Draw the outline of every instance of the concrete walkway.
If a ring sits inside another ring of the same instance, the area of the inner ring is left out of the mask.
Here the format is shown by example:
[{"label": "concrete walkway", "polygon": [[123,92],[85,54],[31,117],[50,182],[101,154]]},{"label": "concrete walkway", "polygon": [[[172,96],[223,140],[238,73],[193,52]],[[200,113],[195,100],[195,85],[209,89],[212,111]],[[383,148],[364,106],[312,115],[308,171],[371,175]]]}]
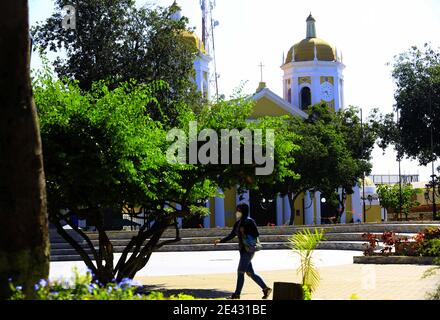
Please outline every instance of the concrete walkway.
[{"label": "concrete walkway", "polygon": [[[436,276],[426,279],[422,279],[423,272],[431,267],[427,266],[403,265],[364,265],[352,264],[353,256],[360,256],[361,252],[349,251],[317,250],[314,254],[315,265],[319,268],[321,279],[320,286],[313,296],[314,299],[326,299],[343,300],[350,299],[352,295],[356,295],[358,299],[369,299],[382,300],[386,299],[401,300],[425,299],[428,292],[432,292],[440,282],[440,276]],[[229,296],[235,288],[236,272],[239,256],[238,251],[206,252],[158,252],[153,254],[151,259],[147,266],[137,274],[135,280],[140,283],[146,285],[152,290],[160,290],[170,294],[174,294],[182,292],[194,295],[198,298],[224,298]],[[299,258],[289,250],[268,250],[258,252],[253,260],[253,265],[256,272],[261,275],[269,286],[273,286],[273,282],[300,282],[300,276],[296,273],[296,269],[299,265]],[[85,272],[86,268],[83,262],[51,262],[50,278],[55,279],[71,275],[72,267],[76,266],[81,272]],[[241,299],[260,299],[262,295],[259,287],[247,277]],[[115,255],[115,260],[121,255]]]},{"label": "concrete walkway", "polygon": [[[320,286],[313,296],[313,299],[336,300],[348,300],[354,295],[360,300],[421,300],[426,299],[426,294],[433,291],[440,282],[438,276],[426,279],[421,279],[423,272],[430,267],[424,266],[400,265],[380,265],[376,266],[351,264],[323,267],[319,269],[321,278]],[[187,293],[199,298],[224,298],[230,296],[235,287],[236,274],[232,273],[222,274],[191,275],[150,277],[140,276],[135,278],[138,282],[150,286],[152,290],[161,290],[168,294]],[[283,270],[267,271],[258,272],[270,287],[275,282],[299,282],[300,278],[295,271]],[[261,299],[262,295],[260,289],[250,278],[246,278],[241,298],[248,300]]]}]

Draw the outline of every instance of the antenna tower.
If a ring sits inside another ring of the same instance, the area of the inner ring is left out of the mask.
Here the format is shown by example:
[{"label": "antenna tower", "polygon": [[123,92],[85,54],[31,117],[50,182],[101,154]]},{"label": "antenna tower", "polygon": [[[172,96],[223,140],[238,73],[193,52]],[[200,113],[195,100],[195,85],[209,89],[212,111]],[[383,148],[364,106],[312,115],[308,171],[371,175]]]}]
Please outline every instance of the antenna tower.
[{"label": "antenna tower", "polygon": [[205,46],[207,54],[212,56],[213,60],[214,70],[214,79],[211,79],[210,82],[214,82],[215,86],[216,97],[217,101],[219,96],[218,89],[218,77],[216,63],[215,43],[214,32],[215,27],[218,26],[219,22],[213,19],[213,15],[212,12],[216,5],[216,0],[199,0],[202,13],[202,40]]}]

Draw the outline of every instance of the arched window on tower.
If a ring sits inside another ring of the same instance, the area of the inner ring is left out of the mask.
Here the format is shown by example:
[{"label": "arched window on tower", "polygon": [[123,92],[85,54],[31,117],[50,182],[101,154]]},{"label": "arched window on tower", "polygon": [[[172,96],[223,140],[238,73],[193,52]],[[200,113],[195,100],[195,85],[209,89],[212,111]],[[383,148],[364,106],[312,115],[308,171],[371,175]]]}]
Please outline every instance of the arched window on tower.
[{"label": "arched window on tower", "polygon": [[289,103],[292,103],[292,95],[291,88],[288,89],[287,99]]},{"label": "arched window on tower", "polygon": [[310,105],[311,107],[311,91],[309,87],[305,87],[301,89],[300,98],[301,98],[300,105],[301,110],[306,110]]}]

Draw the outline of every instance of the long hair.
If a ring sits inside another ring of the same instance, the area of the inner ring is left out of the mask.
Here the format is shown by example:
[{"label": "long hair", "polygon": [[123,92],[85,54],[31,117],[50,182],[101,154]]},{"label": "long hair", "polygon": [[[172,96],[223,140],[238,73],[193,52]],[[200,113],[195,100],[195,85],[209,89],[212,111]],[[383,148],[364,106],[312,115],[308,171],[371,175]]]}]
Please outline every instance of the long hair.
[{"label": "long hair", "polygon": [[243,203],[242,203],[238,205],[237,206],[237,210],[241,212],[242,214],[242,216],[240,220],[240,225],[248,218],[249,214],[249,206],[247,204]]}]

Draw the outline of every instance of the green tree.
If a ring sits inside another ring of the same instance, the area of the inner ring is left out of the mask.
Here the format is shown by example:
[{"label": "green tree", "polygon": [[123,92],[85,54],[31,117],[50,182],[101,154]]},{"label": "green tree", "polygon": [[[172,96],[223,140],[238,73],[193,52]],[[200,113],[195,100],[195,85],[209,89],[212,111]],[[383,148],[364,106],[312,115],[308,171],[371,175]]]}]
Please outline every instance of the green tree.
[{"label": "green tree", "polygon": [[[275,128],[275,166],[273,175],[259,177],[255,175],[255,163],[245,165],[187,164],[172,164],[167,161],[166,154],[171,142],[166,141],[167,129],[158,121],[153,120],[146,111],[151,102],[157,103],[156,94],[169,88],[164,82],[153,83],[149,85],[123,84],[111,91],[102,81],[94,84],[90,92],[84,93],[76,84],[53,81],[49,73],[45,72],[38,76],[35,85],[36,103],[41,116],[41,127],[47,173],[48,197],[50,220],[57,227],[58,231],[77,251],[98,280],[105,285],[115,277],[118,281],[124,278],[131,278],[148,263],[152,253],[163,245],[180,239],[176,218],[208,213],[204,202],[209,198],[217,195],[218,188],[229,188],[238,184],[250,186],[261,181],[268,184],[280,181],[286,176],[294,176],[289,167],[292,160],[290,151],[296,147],[293,142],[294,133],[289,132],[281,120],[275,119],[249,124],[246,120],[250,113],[253,102],[248,98],[238,97],[229,101],[220,101],[217,105],[204,108],[199,115],[186,108],[178,115],[178,127],[188,133],[190,120],[198,120],[199,130],[210,127],[220,133],[220,129]],[[126,210],[134,215],[146,213],[147,221],[126,247],[117,263],[113,264],[113,248],[107,236],[103,209],[109,207],[119,212]],[[99,235],[99,244],[96,250],[88,236],[74,225],[72,219],[73,214],[85,217],[96,227]],[[174,226],[177,235],[174,240],[160,241],[161,236],[166,229]],[[62,221],[72,226],[74,234],[62,229]],[[188,139],[183,147],[188,150],[190,141]],[[86,243],[85,247],[80,246],[80,242]]]},{"label": "green tree", "polygon": [[[318,104],[308,108],[308,118],[304,120],[297,117],[288,118],[288,125],[291,131],[296,133],[299,139],[294,142],[300,147],[292,151],[292,156],[295,160],[291,165],[291,170],[299,175],[299,179],[287,177],[281,185],[267,189],[273,196],[279,192],[283,195],[288,195],[292,212],[295,212],[294,207],[295,199],[307,190],[320,191],[332,207],[338,219],[344,210],[346,196],[353,193],[353,188],[366,171],[367,175],[371,170],[370,158],[375,139],[374,129],[368,124],[361,125],[356,108],[351,108],[337,112],[330,111],[329,107],[325,104]],[[293,224],[294,215],[292,213],[290,223]]]},{"label": "green tree", "polygon": [[[416,197],[420,190],[414,189],[411,184],[403,184],[400,189],[399,184],[394,185],[382,185],[378,186],[377,191],[379,198],[380,203],[387,211],[395,213],[395,215],[397,218],[400,212],[404,213],[407,221],[408,215],[411,209],[421,204],[416,201]],[[398,218],[402,218],[401,216]]]},{"label": "green tree", "polygon": [[397,56],[392,66],[392,75],[396,85],[395,97],[396,101],[395,108],[399,113],[399,121],[395,123],[392,115],[382,115],[377,122],[381,124],[381,146],[384,148],[393,143],[399,152],[399,156],[405,155],[414,159],[418,159],[421,165],[426,165],[436,159],[440,153],[440,52],[433,49],[428,44],[422,49],[415,47]]},{"label": "green tree", "polygon": [[39,279],[47,277],[49,272],[49,246],[43,161],[38,121],[31,85],[29,68],[30,62],[28,12],[28,1],[1,1],[0,6],[2,17],[0,24],[0,69],[2,73],[0,77],[0,202],[0,300],[9,297],[9,277],[17,284],[21,285],[26,293],[32,292],[33,286]]},{"label": "green tree", "polygon": [[[179,8],[175,5],[166,8],[156,7],[145,7],[137,8],[134,0],[55,0],[55,13],[43,23],[38,24],[33,30],[35,44],[43,50],[56,52],[58,56],[54,62],[55,71],[60,79],[77,80],[81,89],[90,90],[94,81],[107,80],[110,88],[134,79],[138,83],[147,83],[160,80],[168,82],[170,89],[159,92],[157,98],[161,103],[148,110],[151,116],[162,121],[170,120],[174,126],[182,102],[195,108],[200,105],[201,99],[192,80],[194,76],[193,64],[198,51],[194,44],[184,38],[183,33],[188,31],[186,17],[176,21],[170,18]],[[63,29],[62,24],[65,15],[62,9],[66,5],[73,5],[76,11],[76,29]]]}]

